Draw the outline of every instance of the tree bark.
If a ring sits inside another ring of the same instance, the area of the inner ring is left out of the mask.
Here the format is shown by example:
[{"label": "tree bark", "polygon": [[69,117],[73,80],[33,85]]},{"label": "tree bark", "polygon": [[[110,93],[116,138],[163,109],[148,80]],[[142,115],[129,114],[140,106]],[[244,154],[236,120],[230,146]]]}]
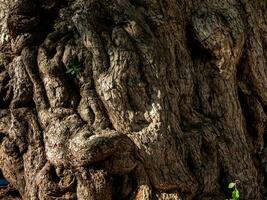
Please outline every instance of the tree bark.
[{"label": "tree bark", "polygon": [[62,199],[95,200],[129,199],[140,200],[188,200],[193,199],[212,200],[229,198],[228,183],[237,180],[241,199],[256,200],[266,199],[267,144],[267,0],[142,0],[111,0],[107,1],[95,0],[51,0],[47,1],[39,0],[0,0],[0,21],[1,35],[5,36],[0,47],[0,168],[12,187],[16,189],[23,200],[58,200]]}]

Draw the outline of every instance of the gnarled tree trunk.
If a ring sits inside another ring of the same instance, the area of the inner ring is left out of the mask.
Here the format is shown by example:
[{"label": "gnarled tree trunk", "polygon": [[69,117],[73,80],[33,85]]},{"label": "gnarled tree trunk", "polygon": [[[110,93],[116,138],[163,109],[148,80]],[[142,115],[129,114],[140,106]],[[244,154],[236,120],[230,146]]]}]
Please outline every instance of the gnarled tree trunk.
[{"label": "gnarled tree trunk", "polygon": [[0,134],[1,141],[0,158],[0,166],[5,177],[24,200],[76,199],[81,200],[116,200],[123,199],[146,200],[154,199],[163,200],[184,200],[195,199],[208,200],[225,199],[229,195],[227,186],[230,181],[239,180],[238,186],[242,199],[261,200],[266,196],[267,148],[267,0],[138,0],[48,0],[0,0],[0,24],[2,40],[0,58]]}]

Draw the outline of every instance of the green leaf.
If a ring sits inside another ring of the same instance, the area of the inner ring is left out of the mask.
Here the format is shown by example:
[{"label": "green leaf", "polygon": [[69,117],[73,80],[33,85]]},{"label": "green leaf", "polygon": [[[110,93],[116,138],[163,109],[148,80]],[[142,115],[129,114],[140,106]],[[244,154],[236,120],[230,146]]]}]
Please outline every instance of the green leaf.
[{"label": "green leaf", "polygon": [[70,73],[74,70],[71,68],[70,68],[66,71],[66,73]]},{"label": "green leaf", "polygon": [[239,196],[239,191],[236,189],[235,189],[232,194],[232,197],[236,200],[238,199],[240,195]]},{"label": "green leaf", "polygon": [[72,75],[76,75],[80,73],[81,68],[79,63],[77,59],[72,59],[71,61],[70,59],[68,66],[67,64],[67,69],[66,73],[70,73]]},{"label": "green leaf", "polygon": [[230,184],[229,182],[228,188],[233,188],[235,185],[235,183],[231,182]]}]

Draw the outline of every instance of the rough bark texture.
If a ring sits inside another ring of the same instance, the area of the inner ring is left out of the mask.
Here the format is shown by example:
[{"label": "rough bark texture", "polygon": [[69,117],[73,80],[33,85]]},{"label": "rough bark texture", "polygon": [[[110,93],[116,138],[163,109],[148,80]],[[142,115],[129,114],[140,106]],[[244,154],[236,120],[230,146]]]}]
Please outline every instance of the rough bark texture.
[{"label": "rough bark texture", "polygon": [[[188,200],[192,199],[211,200],[222,200],[228,196],[227,186],[230,181],[239,180],[240,199],[253,200],[263,200],[267,195],[267,45],[267,0],[90,0],[0,0],[0,22],[1,34],[8,34],[9,40],[0,45],[0,168],[12,187],[16,189],[23,200],[58,200],[62,199],[95,200],[129,199],[140,200]],[[76,74],[66,74],[67,68],[80,68]]]}]

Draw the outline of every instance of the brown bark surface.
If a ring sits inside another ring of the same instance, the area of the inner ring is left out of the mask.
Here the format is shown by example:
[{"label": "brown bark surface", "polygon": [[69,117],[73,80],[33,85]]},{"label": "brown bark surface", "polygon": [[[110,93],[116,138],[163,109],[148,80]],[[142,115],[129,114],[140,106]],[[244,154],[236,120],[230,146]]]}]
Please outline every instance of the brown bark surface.
[{"label": "brown bark surface", "polygon": [[[0,168],[11,187],[15,189],[23,200],[173,200],[222,200],[229,197],[228,182],[239,180],[238,188],[243,200],[261,200],[267,197],[267,39],[267,0],[77,0],[0,0],[0,25],[1,35],[7,36],[0,45]],[[74,74],[66,73],[69,68],[78,69]],[[3,199],[12,198],[7,195]]]}]

